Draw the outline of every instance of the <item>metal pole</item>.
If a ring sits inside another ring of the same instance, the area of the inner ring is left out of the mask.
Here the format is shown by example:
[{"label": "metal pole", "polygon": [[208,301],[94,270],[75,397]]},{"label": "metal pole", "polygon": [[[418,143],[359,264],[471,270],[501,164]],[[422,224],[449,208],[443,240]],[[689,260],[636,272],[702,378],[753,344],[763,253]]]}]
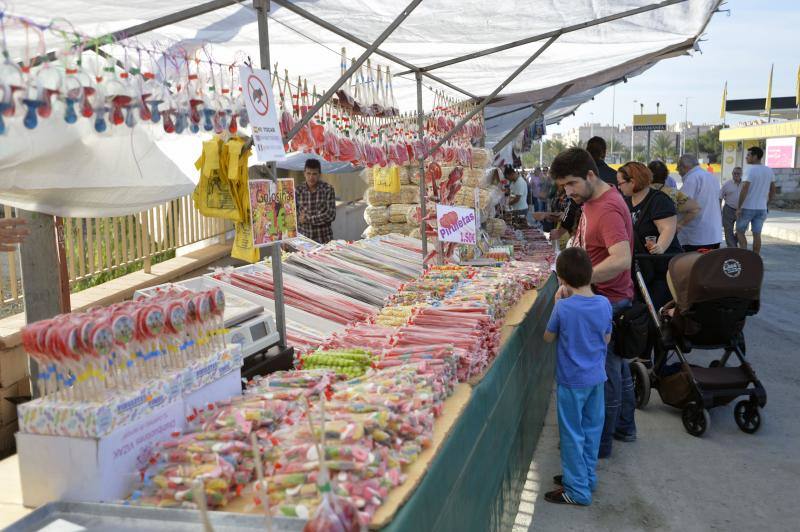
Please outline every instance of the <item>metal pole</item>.
[{"label": "metal pole", "polygon": [[614,139],[616,130],[615,117],[615,99],[616,85],[613,85],[612,90],[612,131],[610,147],[611,156],[613,157],[614,151]]},{"label": "metal pole", "polygon": [[647,129],[647,139],[646,162],[650,160],[651,144],[651,130]]},{"label": "metal pole", "polygon": [[[423,67],[420,69],[425,72],[488,55],[516,47],[594,26],[669,6],[687,1],[685,0],[666,0],[661,2],[626,11],[616,14],[569,26],[556,30],[501,45]],[[396,75],[410,74],[413,70],[402,72]]]},{"label": "metal pole", "polygon": [[[284,0],[273,0],[271,1],[329,31],[366,49],[370,47],[371,44],[353,35],[301,8],[297,4]],[[408,73],[415,73],[418,69],[416,66],[394,55],[377,48],[374,53],[390,60],[408,69]],[[432,74],[423,72],[423,75],[453,90],[461,93],[473,99],[478,99],[478,97],[467,91]]]},{"label": "metal pole", "polygon": [[[428,254],[427,247],[427,239],[426,228],[427,222],[425,219],[427,215],[426,189],[425,182],[425,166],[424,159],[419,159],[419,189],[421,212],[420,230],[421,234],[423,262],[423,271],[424,269],[424,261]],[[417,118],[418,134],[421,141],[424,136],[424,119],[422,101],[422,74],[418,70],[415,74],[417,87]]]},{"label": "metal pole", "polygon": [[496,152],[499,151],[509,142],[513,141],[515,137],[529,125],[544,116],[545,111],[566,92],[573,84],[567,84],[560,89],[556,95],[537,107],[533,113],[524,118],[510,131],[499,141],[491,148]]},{"label": "metal pole", "polygon": [[367,59],[392,33],[410,14],[423,0],[413,0],[398,16],[361,55],[350,67],[322,96],[314,105],[295,125],[284,138],[284,142],[288,143],[335,94],[340,87],[355,73]]},{"label": "metal pole", "polygon": [[[282,349],[286,347],[286,330],[285,307],[282,275],[281,252],[281,244],[274,244],[270,246],[271,256],[271,262],[275,302],[275,313],[276,327],[280,337],[279,346]],[[269,72],[270,66],[268,23],[268,15],[270,7],[270,0],[253,0],[253,5],[257,14],[259,45],[261,68]],[[271,162],[266,164],[272,176],[277,177],[275,163]]]},{"label": "metal pole", "polygon": [[540,48],[508,77],[489,95],[484,98],[479,105],[460,121],[445,135],[439,141],[432,150],[426,150],[425,157],[434,152],[443,145],[459,131],[473,117],[480,112],[512,81],[549,47],[556,41],[559,35],[554,35]]}]

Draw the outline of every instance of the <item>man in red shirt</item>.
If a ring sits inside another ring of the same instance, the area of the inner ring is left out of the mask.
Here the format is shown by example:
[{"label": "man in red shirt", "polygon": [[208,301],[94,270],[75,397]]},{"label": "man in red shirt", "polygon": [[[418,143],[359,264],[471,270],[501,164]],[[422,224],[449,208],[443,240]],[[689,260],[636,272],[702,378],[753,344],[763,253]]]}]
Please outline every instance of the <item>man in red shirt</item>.
[{"label": "man in red shirt", "polygon": [[[592,282],[595,292],[608,298],[611,303],[615,316],[631,305],[634,293],[632,278],[630,273],[633,245],[633,230],[630,212],[621,195],[599,177],[597,166],[589,153],[579,148],[571,148],[558,155],[551,165],[550,174],[559,186],[564,186],[567,196],[583,207],[583,214],[573,239],[573,245],[585,248],[593,265]],[[615,354],[613,339],[608,348],[606,360],[605,407],[605,421],[598,457],[603,458],[610,456],[613,440],[634,441],[637,435],[634,418],[635,398],[628,362]]]}]

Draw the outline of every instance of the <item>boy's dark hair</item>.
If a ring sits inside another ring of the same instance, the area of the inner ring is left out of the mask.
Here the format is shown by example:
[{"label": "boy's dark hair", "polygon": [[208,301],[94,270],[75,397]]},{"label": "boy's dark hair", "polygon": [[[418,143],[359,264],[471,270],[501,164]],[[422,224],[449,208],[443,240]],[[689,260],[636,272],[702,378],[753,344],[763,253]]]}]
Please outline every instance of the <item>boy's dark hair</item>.
[{"label": "boy's dark hair", "polygon": [[509,165],[506,165],[504,169],[504,177],[507,177],[514,174],[516,171],[513,166]]},{"label": "boy's dark hair", "polygon": [[592,272],[592,265],[589,257],[587,253],[583,248],[577,247],[570,247],[561,252],[558,257],[556,263],[556,272],[558,277],[571,287],[576,288],[580,288],[591,284]]},{"label": "boy's dark hair", "polygon": [[760,160],[763,159],[764,153],[763,149],[757,146],[755,146],[748,148],[747,152],[749,152]]},{"label": "boy's dark hair", "polygon": [[607,151],[607,147],[606,142],[603,138],[598,136],[594,136],[587,141],[586,149],[595,160],[605,159]]},{"label": "boy's dark hair", "polygon": [[553,179],[560,179],[571,175],[572,176],[586,179],[590,170],[597,176],[599,175],[596,163],[588,151],[575,147],[577,148],[570,148],[560,153],[552,162],[550,168],[550,174]]},{"label": "boy's dark hair", "polygon": [[320,172],[321,174],[321,164],[319,160],[314,158],[310,158],[305,161],[304,168],[305,169],[315,170]]}]

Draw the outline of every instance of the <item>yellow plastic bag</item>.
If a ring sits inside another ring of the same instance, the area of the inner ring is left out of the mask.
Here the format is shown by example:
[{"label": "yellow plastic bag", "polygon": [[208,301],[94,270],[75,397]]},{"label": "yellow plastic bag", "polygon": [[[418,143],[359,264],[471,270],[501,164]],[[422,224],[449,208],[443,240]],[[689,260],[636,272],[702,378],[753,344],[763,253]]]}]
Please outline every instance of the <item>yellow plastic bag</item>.
[{"label": "yellow plastic bag", "polygon": [[232,246],[231,257],[248,262],[255,263],[260,260],[260,254],[259,249],[253,246],[252,228],[248,218],[248,222],[235,222],[235,238]]},{"label": "yellow plastic bag", "polygon": [[373,185],[376,191],[392,193],[399,193],[401,188],[399,167],[392,165],[387,167],[382,168],[378,166],[373,167]]},{"label": "yellow plastic bag", "polygon": [[236,221],[240,220],[241,214],[235,201],[230,181],[226,177],[221,170],[220,154],[222,142],[218,139],[203,142],[202,154],[195,164],[196,168],[200,171],[200,179],[193,193],[194,204],[203,216],[228,219]]}]

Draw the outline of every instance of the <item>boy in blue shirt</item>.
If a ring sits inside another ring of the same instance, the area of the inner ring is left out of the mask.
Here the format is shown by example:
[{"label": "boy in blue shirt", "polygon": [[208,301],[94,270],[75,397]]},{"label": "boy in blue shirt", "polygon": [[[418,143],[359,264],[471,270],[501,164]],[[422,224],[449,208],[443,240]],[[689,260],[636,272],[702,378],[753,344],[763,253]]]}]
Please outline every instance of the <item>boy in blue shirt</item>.
[{"label": "boy in blue shirt", "polygon": [[555,296],[556,302],[544,336],[546,343],[557,339],[557,404],[560,438],[560,447],[563,475],[554,476],[554,481],[563,487],[545,494],[545,501],[562,504],[589,505],[597,482],[595,473],[605,413],[604,392],[606,347],[610,339],[612,328],[612,306],[604,296],[596,295],[591,290],[592,266],[588,255],[583,248],[573,247],[560,252],[556,264],[556,272],[561,285]]}]

